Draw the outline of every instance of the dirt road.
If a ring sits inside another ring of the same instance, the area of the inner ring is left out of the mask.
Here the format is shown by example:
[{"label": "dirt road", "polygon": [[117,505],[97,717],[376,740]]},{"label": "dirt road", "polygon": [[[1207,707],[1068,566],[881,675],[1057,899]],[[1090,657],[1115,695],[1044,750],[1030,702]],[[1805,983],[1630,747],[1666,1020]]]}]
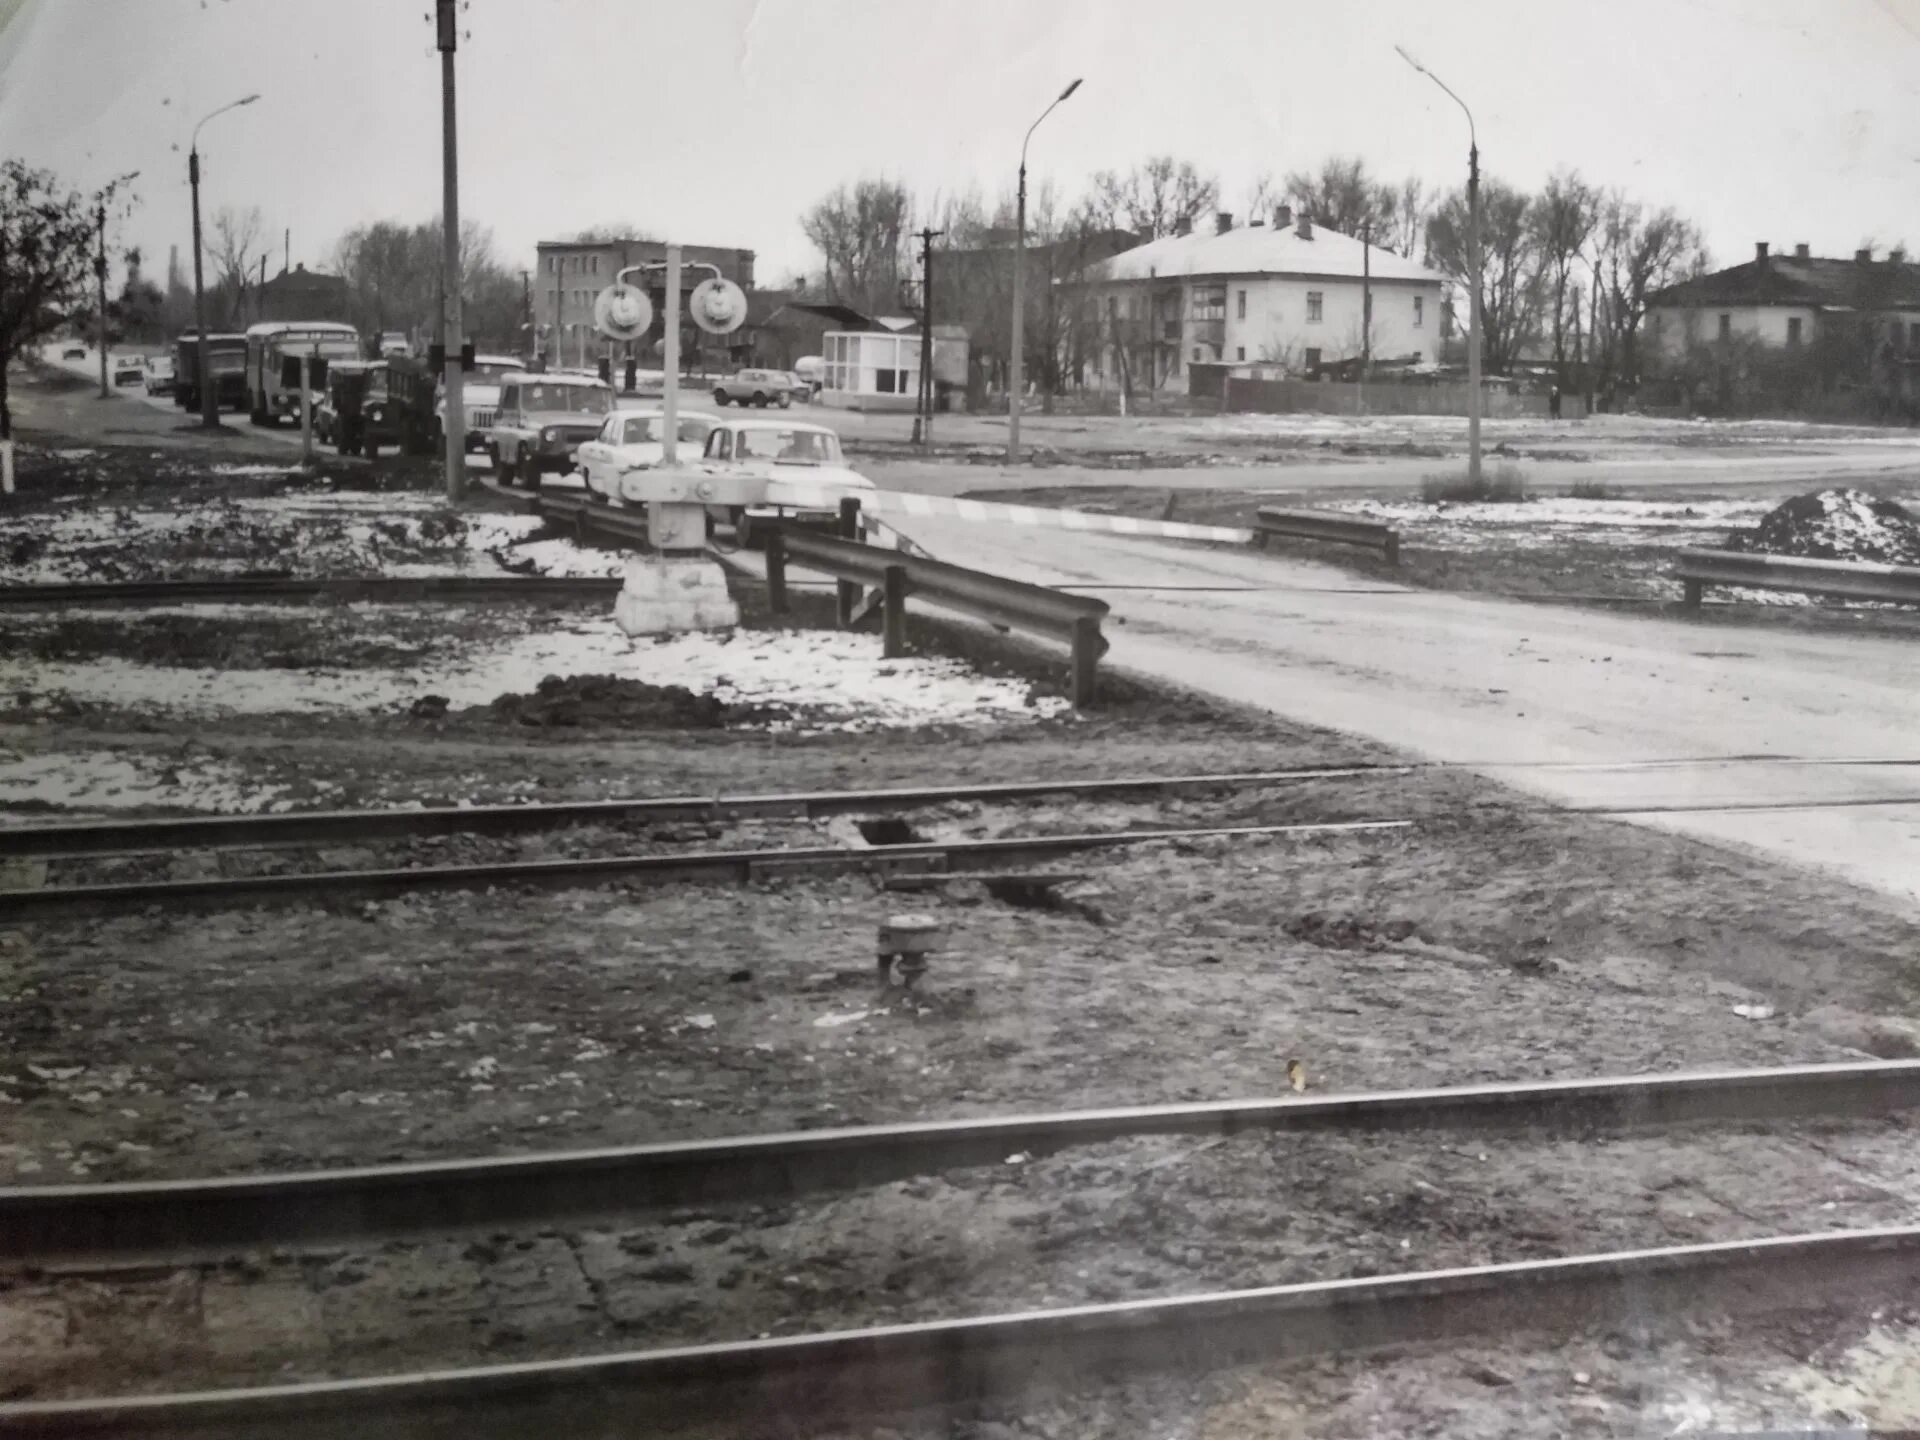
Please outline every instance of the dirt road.
[{"label": "dirt road", "polygon": [[[1863,808],[1645,815],[1644,822],[1707,839],[1750,847],[1866,885],[1920,907],[1920,692],[1912,643],[1893,637],[1813,635],[1397,589],[1325,566],[1236,551],[1160,546],[1115,537],[914,520],[903,528],[938,557],[1022,579],[1096,592],[1113,606],[1111,662],[1203,691],[1473,768],[1559,802],[1588,807],[1796,804],[1863,798],[1912,801]],[[1826,761],[1864,757],[1908,762],[1874,766],[1729,764],[1755,754]],[[1629,775],[1602,768],[1544,768],[1650,760],[1698,762]]]}]

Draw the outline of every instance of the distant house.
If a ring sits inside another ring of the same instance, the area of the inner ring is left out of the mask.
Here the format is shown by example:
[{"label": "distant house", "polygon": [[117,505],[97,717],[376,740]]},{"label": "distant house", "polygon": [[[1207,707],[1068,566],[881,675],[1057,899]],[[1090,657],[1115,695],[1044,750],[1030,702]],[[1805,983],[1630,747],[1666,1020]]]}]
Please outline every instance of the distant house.
[{"label": "distant house", "polygon": [[1645,334],[1649,356],[1682,357],[1693,347],[1746,338],[1770,347],[1813,346],[1816,340],[1845,341],[1843,349],[1869,354],[1887,345],[1898,356],[1920,351],[1920,268],[1897,250],[1881,261],[1865,248],[1849,260],[1811,256],[1808,244],[1797,244],[1792,254],[1771,255],[1769,243],[1759,241],[1752,261],[1679,283],[1648,297]]},{"label": "distant house", "polygon": [[801,358],[824,355],[824,336],[830,332],[863,331],[878,328],[874,319],[851,307],[823,298],[810,298],[799,291],[760,291],[749,295],[749,327],[752,333],[752,353],[754,364],[791,371]]},{"label": "distant house", "polygon": [[1364,353],[1413,364],[1439,357],[1446,276],[1397,254],[1316,224],[1281,205],[1268,225],[1262,217],[1236,229],[1231,215],[1218,215],[1211,230],[1195,231],[1184,222],[1175,232],[1091,266],[1080,288],[1093,299],[1104,338],[1093,365],[1093,384],[1114,389],[1124,380],[1134,388],[1186,387],[1188,366],[1256,365],[1307,376]]},{"label": "distant house", "polygon": [[259,300],[258,319],[269,322],[332,321],[350,323],[348,286],[344,277],[306,269],[301,263],[257,287]]}]

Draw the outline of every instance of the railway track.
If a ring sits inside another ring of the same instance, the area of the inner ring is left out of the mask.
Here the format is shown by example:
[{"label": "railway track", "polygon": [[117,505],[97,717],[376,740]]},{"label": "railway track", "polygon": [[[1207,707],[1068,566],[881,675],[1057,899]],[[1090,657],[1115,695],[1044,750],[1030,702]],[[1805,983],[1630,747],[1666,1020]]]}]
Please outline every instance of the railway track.
[{"label": "railway track", "polygon": [[[0,1403],[0,1435],[506,1435],[666,1431],[696,1415],[702,1425],[754,1425],[773,1415],[877,1419],[896,1409],[951,1406],[1115,1374],[1200,1373],[1219,1366],[1471,1336],[1713,1317],[1898,1301],[1920,1277],[1920,1227],[1883,1227],[1635,1249],[735,1341],[196,1393]],[[57,1264],[77,1240],[87,1262],[178,1261],[182,1251],[154,1250],[154,1218],[170,1216],[197,1251],[224,1225],[221,1247],[311,1242],[315,1218],[330,1215],[356,1236],[391,1236],[397,1229],[555,1221],[584,1193],[621,1208],[742,1193],[776,1200],[816,1182],[867,1184],[913,1170],[1001,1161],[1012,1144],[1035,1151],[1135,1134],[1526,1126],[1554,1130],[1818,1116],[1861,1118],[1909,1108],[1920,1095],[1920,1062],[1896,1062],[1168,1107],[761,1137],[575,1156],[486,1161],[492,1180],[458,1163],[349,1172],[349,1188],[320,1196],[329,1175],[124,1186],[52,1187],[34,1202],[0,1191],[0,1234],[27,1264]],[[483,1213],[496,1181],[513,1167],[555,1166],[539,1205]],[[701,1156],[664,1189],[610,1161]],[[410,1219],[392,1205],[393,1186],[418,1184]],[[90,1214],[106,1228],[79,1236],[72,1216]]]},{"label": "railway track", "polygon": [[1144,1135],[1228,1136],[1246,1133],[1530,1128],[1562,1133],[1651,1130],[1678,1124],[1881,1117],[1920,1106],[1920,1061],[1882,1061],[1760,1069],[1117,1108],[1023,1116],[828,1129],[595,1150],[199,1180],[0,1188],[0,1262],[170,1262],[298,1242],[384,1239],[453,1228],[575,1221],[613,1213],[861,1188],[911,1176]]},{"label": "railway track", "polygon": [[223,578],[113,582],[74,582],[0,586],[0,608],[63,605],[155,606],[209,602],[270,603],[309,599],[393,602],[503,600],[606,600],[618,595],[625,581],[620,578],[556,576],[442,576],[405,577]]}]

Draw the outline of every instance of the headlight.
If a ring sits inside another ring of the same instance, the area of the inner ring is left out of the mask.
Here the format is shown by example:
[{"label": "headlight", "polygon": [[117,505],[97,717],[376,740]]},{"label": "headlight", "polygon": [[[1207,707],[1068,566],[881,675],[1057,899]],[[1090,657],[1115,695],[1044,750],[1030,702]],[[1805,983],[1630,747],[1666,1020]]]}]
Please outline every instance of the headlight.
[{"label": "headlight", "polygon": [[542,440],[549,443],[557,442],[560,438],[558,429],[548,428],[542,432]]},{"label": "headlight", "polygon": [[368,414],[368,419],[375,421],[383,420],[385,414],[384,409],[379,406],[374,406],[369,409]]}]

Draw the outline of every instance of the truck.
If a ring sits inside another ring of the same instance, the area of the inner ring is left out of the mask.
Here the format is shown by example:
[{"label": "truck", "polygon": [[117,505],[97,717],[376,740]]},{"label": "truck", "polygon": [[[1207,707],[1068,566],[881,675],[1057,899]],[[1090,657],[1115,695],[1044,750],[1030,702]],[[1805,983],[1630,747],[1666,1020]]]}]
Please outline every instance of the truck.
[{"label": "truck", "polygon": [[254,425],[277,425],[284,421],[299,424],[301,412],[301,379],[303,362],[308,370],[308,388],[315,398],[326,393],[326,373],[329,363],[360,359],[361,339],[353,326],[337,322],[274,322],[255,323],[246,333],[247,351],[246,376],[250,415]]},{"label": "truck", "polygon": [[[247,338],[245,334],[209,332],[206,337],[209,370],[212,376],[216,409],[241,409],[247,407]],[[198,410],[201,403],[198,331],[181,332],[172,346],[175,379],[174,398],[176,404],[190,411]]]}]

